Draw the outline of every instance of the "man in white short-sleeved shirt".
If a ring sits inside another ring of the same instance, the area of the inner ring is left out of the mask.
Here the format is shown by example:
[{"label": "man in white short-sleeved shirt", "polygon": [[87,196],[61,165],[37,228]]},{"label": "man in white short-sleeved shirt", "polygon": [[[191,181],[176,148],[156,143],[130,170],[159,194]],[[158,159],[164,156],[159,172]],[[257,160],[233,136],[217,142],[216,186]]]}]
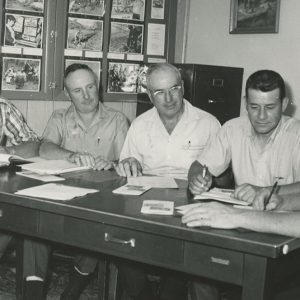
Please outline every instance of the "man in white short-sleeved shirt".
[{"label": "man in white short-sleeved shirt", "polygon": [[[192,106],[189,102],[183,99],[183,86],[179,70],[174,66],[167,64],[158,64],[150,67],[146,75],[147,85],[147,91],[154,107],[137,118],[132,124],[129,130],[120,155],[120,162],[116,169],[120,176],[138,176],[143,174],[151,174],[186,179],[189,167],[202,151],[212,136],[216,134],[220,128],[219,122],[210,114]],[[120,263],[119,266],[121,282],[126,296],[138,300],[143,299],[142,295],[146,276],[145,266],[138,264],[132,264]],[[172,300],[184,300],[186,296],[185,280],[180,275],[173,273],[171,275],[167,275],[161,290],[161,299]],[[208,285],[206,291],[210,293],[214,293]]]}]

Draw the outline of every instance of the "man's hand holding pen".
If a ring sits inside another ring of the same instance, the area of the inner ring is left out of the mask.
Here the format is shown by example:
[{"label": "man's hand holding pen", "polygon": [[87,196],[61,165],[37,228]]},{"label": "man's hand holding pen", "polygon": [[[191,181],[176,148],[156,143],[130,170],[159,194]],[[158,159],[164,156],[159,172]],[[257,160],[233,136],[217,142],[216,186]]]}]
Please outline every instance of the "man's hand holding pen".
[{"label": "man's hand holding pen", "polygon": [[212,184],[212,176],[207,167],[207,166],[203,165],[200,173],[193,175],[189,182],[189,190],[190,190],[192,194],[200,194],[206,191],[208,191]]}]

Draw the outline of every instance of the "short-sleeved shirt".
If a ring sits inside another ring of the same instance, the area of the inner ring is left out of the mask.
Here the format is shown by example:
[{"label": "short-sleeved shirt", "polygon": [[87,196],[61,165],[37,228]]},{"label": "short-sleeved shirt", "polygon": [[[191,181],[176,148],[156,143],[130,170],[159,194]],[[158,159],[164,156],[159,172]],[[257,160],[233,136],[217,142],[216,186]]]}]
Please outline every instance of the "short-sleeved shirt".
[{"label": "short-sleeved shirt", "polygon": [[268,186],[273,185],[277,177],[282,177],[279,181],[280,185],[293,183],[300,180],[300,121],[287,116],[283,116],[278,125],[270,137],[266,146],[263,150],[258,147],[256,141],[256,136],[247,115],[229,121],[223,125],[217,136],[213,139],[205,150],[198,159],[199,162],[208,166],[211,173],[216,176],[220,175],[231,163],[235,179],[237,185],[247,183],[259,186]]},{"label": "short-sleeved shirt", "polygon": [[99,102],[99,109],[91,124],[86,128],[77,113],[73,103],[69,108],[65,109],[56,110],[49,120],[43,135],[43,139],[58,145],[63,148],[75,152],[82,152],[86,151],[95,157],[102,156],[106,159],[111,160],[118,160],[129,126],[126,117],[121,113],[105,106]]},{"label": "short-sleeved shirt", "polygon": [[129,130],[120,156],[120,160],[130,157],[134,157],[141,163],[144,173],[186,179],[189,167],[202,151],[210,138],[216,134],[220,127],[220,125],[216,118],[206,112],[194,107],[184,99],[184,111],[178,123],[171,134],[169,134],[163,124],[155,107],[144,113],[134,120]]},{"label": "short-sleeved shirt", "polygon": [[9,143],[13,145],[17,145],[23,142],[32,141],[39,141],[38,136],[30,128],[27,124],[23,116],[20,112],[15,106],[4,99],[0,97],[0,140],[2,145],[6,137]]}]

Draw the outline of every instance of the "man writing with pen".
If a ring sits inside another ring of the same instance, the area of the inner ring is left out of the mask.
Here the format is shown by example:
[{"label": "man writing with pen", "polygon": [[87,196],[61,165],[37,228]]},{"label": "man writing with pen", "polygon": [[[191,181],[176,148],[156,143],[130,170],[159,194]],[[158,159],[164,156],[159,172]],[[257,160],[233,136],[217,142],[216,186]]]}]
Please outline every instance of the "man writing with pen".
[{"label": "man writing with pen", "polygon": [[[194,194],[200,194],[209,189],[212,183],[212,176],[217,176],[231,165],[233,171],[236,187],[233,197],[251,203],[255,209],[269,209],[274,207],[274,201],[268,198],[273,187],[273,192],[286,197],[295,192],[299,192],[300,170],[300,121],[283,115],[288,103],[286,96],[284,81],[278,73],[270,70],[261,70],[251,74],[246,83],[246,106],[248,115],[231,120],[224,124],[216,136],[192,165],[189,171],[189,189]],[[198,204],[191,209],[185,212],[181,221],[191,227],[204,225],[209,226],[209,222],[217,222],[213,211],[220,205],[216,203]],[[203,165],[208,166],[208,171],[203,178]],[[263,188],[264,198],[261,194]]]}]

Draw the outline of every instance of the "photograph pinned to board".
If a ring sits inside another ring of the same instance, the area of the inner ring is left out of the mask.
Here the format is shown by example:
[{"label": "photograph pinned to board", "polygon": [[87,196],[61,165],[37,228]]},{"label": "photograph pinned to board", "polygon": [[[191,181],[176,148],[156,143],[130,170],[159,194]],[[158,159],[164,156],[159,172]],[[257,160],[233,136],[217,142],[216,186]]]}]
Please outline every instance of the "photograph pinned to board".
[{"label": "photograph pinned to board", "polygon": [[102,51],[103,26],[103,21],[83,18],[79,18],[69,17],[68,20],[67,44],[68,49],[86,50],[97,51]]},{"label": "photograph pinned to board", "polygon": [[43,17],[32,16],[15,14],[5,14],[5,29],[4,42],[5,46],[25,47],[34,48],[42,48],[43,32]]},{"label": "photograph pinned to board", "polygon": [[165,0],[152,0],[151,7],[151,19],[164,19],[165,9]]},{"label": "photograph pinned to board", "polygon": [[111,22],[111,32],[110,39],[109,52],[122,53],[134,53],[141,54],[143,47],[143,30],[145,26],[131,23],[127,23]]},{"label": "photograph pinned to board", "polygon": [[101,63],[100,61],[84,60],[66,59],[65,62],[65,69],[70,65],[75,63],[84,64],[91,68],[96,75],[98,79],[98,84],[100,81]]},{"label": "photograph pinned to board", "polygon": [[148,22],[147,51],[147,55],[149,55],[164,56],[165,48],[165,24],[149,23]]},{"label": "photograph pinned to board", "polygon": [[3,57],[2,64],[3,67],[2,72],[2,90],[21,91],[39,92],[40,88],[40,76],[41,60],[37,59],[19,58]]},{"label": "photograph pinned to board", "polygon": [[25,11],[34,12],[43,12],[44,10],[44,0],[7,0],[5,8],[8,9]]},{"label": "photograph pinned to board", "polygon": [[86,15],[100,16],[101,18],[104,14],[105,10],[104,4],[105,0],[71,0],[69,3],[69,8],[68,12],[70,13]]},{"label": "photograph pinned to board", "polygon": [[145,9],[145,0],[126,0],[128,1],[113,0],[112,8],[111,13],[111,18],[120,19],[135,20],[140,21],[144,21]]},{"label": "photograph pinned to board", "polygon": [[141,64],[139,70],[138,74],[137,89],[137,93],[146,93],[147,91],[146,75],[148,68],[149,67],[145,64]]},{"label": "photograph pinned to board", "polygon": [[280,0],[231,0],[230,32],[230,33],[234,34],[239,33],[277,33],[279,25],[279,16]]},{"label": "photograph pinned to board", "polygon": [[137,85],[139,68],[139,64],[120,63],[116,62],[109,62],[108,77],[108,85],[107,92],[122,93],[137,93]]}]

